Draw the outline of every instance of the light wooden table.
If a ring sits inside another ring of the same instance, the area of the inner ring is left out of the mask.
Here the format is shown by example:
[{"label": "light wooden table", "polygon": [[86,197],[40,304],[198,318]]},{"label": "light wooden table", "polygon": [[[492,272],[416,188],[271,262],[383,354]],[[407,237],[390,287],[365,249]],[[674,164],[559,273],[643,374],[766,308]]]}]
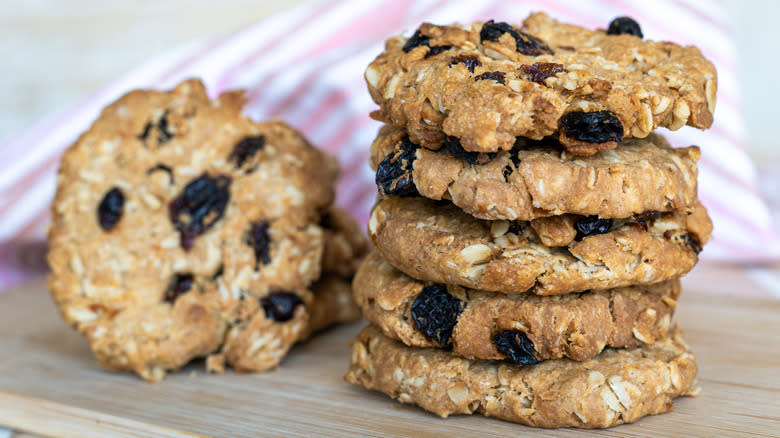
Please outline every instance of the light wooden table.
[{"label": "light wooden table", "polygon": [[[457,416],[444,420],[379,394],[343,382],[349,359],[348,343],[363,325],[355,324],[334,329],[294,349],[276,372],[240,376],[231,372],[220,376],[203,374],[203,362],[195,362],[158,384],[147,383],[130,374],[104,372],[94,363],[85,340],[61,321],[45,289],[43,280],[39,280],[0,296],[0,424],[48,436],[208,436],[432,436],[436,435],[473,436],[557,436],[562,432],[539,430],[478,416]],[[684,281],[686,287],[678,307],[677,319],[700,362],[699,381],[704,390],[699,397],[676,399],[674,413],[643,419],[636,423],[602,431],[567,431],[570,436],[780,436],[780,309],[780,300],[731,297],[713,294],[711,284],[723,290],[746,284],[739,269],[709,266]]]}]

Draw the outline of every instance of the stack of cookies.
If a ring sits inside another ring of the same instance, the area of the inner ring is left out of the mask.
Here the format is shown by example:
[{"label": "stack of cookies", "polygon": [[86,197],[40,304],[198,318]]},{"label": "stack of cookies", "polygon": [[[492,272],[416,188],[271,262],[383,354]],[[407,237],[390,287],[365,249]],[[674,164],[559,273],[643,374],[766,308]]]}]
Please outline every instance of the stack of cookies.
[{"label": "stack of cookies", "polygon": [[368,68],[365,76],[372,96],[381,108],[372,115],[385,123],[371,147],[371,160],[380,193],[367,227],[376,251],[360,266],[354,282],[354,296],[371,325],[358,334],[346,379],[442,416],[477,413],[539,427],[608,427],[671,410],[673,397],[695,393],[696,361],[671,319],[681,290],[679,278],[695,267],[701,247],[710,239],[711,223],[697,196],[697,146],[674,149],[654,128],[710,127],[715,103],[716,72],[696,48],[643,40],[639,24],[626,16],[613,20],[606,30],[589,30],[558,22],[541,13],[529,16],[520,28],[493,20],[468,26],[422,24],[410,38],[390,38],[384,51]]},{"label": "stack of cookies", "polygon": [[351,278],[368,244],[353,219],[332,206],[338,167],[336,160],[309,144],[300,134],[282,122],[257,123],[242,116],[243,93],[231,91],[210,102],[201,81],[188,80],[169,92],[134,90],[105,108],[89,130],[64,154],[59,171],[57,194],[52,206],[48,261],[52,269],[48,284],[64,318],[86,336],[99,364],[109,369],[134,371],[146,380],[157,381],[196,357],[207,357],[207,369],[220,373],[227,363],[240,371],[260,371],[276,367],[294,343],[329,325],[359,318],[359,311],[351,299]]}]

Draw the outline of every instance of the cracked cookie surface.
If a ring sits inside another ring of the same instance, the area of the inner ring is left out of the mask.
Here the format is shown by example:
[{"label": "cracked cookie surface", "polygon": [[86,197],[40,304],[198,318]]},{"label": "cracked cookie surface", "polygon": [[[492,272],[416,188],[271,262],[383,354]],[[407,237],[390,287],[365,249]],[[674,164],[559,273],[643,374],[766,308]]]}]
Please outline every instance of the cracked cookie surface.
[{"label": "cracked cookie surface", "polygon": [[[89,130],[64,154],[61,163],[49,237],[49,288],[65,320],[86,335],[100,364],[114,370],[133,370],[147,380],[156,380],[194,358],[216,352],[236,320],[248,321],[254,313],[264,320],[262,300],[282,292],[295,304],[295,315],[306,313],[305,307],[316,302],[309,291],[323,271],[323,252],[330,242],[342,247],[355,239],[346,233],[360,233],[353,221],[350,230],[326,230],[318,222],[329,211],[338,170],[336,160],[312,146],[298,132],[280,121],[257,123],[242,116],[243,92],[228,92],[211,101],[199,80],[188,80],[169,92],[134,90],[105,108]],[[329,261],[330,265],[354,265],[354,260]],[[335,256],[353,257],[358,253],[330,252]]]},{"label": "cracked cookie surface", "polygon": [[674,397],[698,394],[695,384],[697,369],[696,359],[686,344],[679,329],[673,328],[670,333],[653,344],[631,349],[608,349],[588,362],[577,362],[564,359],[546,361],[533,366],[518,366],[499,361],[469,360],[439,349],[408,347],[383,335],[378,328],[369,325],[358,336],[352,347],[351,366],[344,380],[385,394],[403,403],[413,404],[442,417],[457,414],[478,414],[538,427],[553,428],[569,427],[588,428],[603,428],[634,422],[643,417],[672,411]]},{"label": "cracked cookie surface", "polygon": [[[577,361],[589,360],[606,348],[633,348],[645,344],[651,344],[667,333],[680,291],[679,279],[646,286],[635,286],[606,290],[543,297],[529,294],[510,295],[474,290],[452,285],[440,285],[416,280],[395,269],[375,253],[368,256],[356,274],[354,282],[354,296],[366,319],[381,329],[385,335],[401,341],[408,346],[450,348],[454,354],[469,359],[504,359],[521,363],[534,362],[565,357]],[[443,343],[425,333],[416,318],[429,316],[418,311],[421,299],[430,288],[441,286],[446,294],[461,304],[453,319],[437,321],[440,330],[448,330],[451,336]],[[496,341],[508,332],[529,344],[526,356],[506,355]]]},{"label": "cracked cookie surface", "polygon": [[586,155],[617,147],[624,137],[643,138],[660,126],[675,130],[687,124],[704,130],[712,124],[716,98],[717,78],[714,66],[694,47],[646,40],[631,34],[610,35],[604,30],[591,30],[559,22],[542,13],[529,15],[520,27],[494,22],[441,26],[423,23],[412,38],[397,37],[387,40],[384,51],[366,68],[365,77],[372,98],[381,108],[372,115],[377,119],[406,129],[414,143],[433,149],[440,148],[448,135],[458,138],[466,151],[489,152],[511,149],[517,136],[538,139],[554,134],[571,153]]},{"label": "cracked cookie surface", "polygon": [[[398,169],[393,175],[396,181],[403,179],[422,196],[433,200],[448,199],[469,214],[481,219],[531,220],[540,217],[568,213],[582,215],[598,215],[605,218],[619,218],[650,211],[669,211],[690,208],[697,201],[697,162],[700,156],[699,147],[671,148],[663,137],[654,133],[643,139],[627,139],[620,148],[587,157],[572,156],[550,142],[526,142],[519,140],[513,150],[499,152],[490,158],[483,154],[462,158],[444,149],[432,151],[410,143],[403,129],[387,125],[382,127],[371,148],[371,165],[374,170]],[[388,195],[387,185],[379,181],[379,192]]]},{"label": "cracked cookie surface", "polygon": [[540,295],[556,295],[593,289],[608,289],[632,285],[650,284],[682,276],[694,267],[702,245],[709,240],[712,226],[705,209],[699,204],[691,210],[641,215],[629,218],[603,220],[593,216],[564,215],[525,221],[483,221],[466,214],[450,203],[419,198],[390,198],[378,200],[371,213],[368,226],[369,235],[375,247],[385,260],[399,270],[416,279],[508,294],[528,292]]}]

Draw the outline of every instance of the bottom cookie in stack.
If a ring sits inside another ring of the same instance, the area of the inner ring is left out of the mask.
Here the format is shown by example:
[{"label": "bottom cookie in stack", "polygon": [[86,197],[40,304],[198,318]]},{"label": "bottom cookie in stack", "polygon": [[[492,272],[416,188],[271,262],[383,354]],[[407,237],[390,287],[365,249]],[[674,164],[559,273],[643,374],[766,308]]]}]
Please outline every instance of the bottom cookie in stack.
[{"label": "bottom cookie in stack", "polygon": [[370,325],[363,330],[352,345],[351,366],[344,380],[384,393],[405,403],[413,403],[444,418],[452,414],[470,414],[475,413],[537,427],[554,428],[564,427],[603,428],[636,421],[644,416],[672,411],[672,398],[695,394],[696,360],[676,327],[655,343],[631,349],[608,349],[589,361],[579,362],[564,359],[544,361],[536,365],[523,366],[488,360],[469,360],[440,349],[408,347],[383,335],[377,327]]}]

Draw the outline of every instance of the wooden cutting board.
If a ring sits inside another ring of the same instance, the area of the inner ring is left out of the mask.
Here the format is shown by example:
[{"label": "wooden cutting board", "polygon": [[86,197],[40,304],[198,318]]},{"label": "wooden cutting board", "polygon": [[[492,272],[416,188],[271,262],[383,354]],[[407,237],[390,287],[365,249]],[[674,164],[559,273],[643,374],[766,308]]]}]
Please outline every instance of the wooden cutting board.
[{"label": "wooden cutting board", "polygon": [[[158,384],[145,383],[133,375],[104,372],[93,362],[86,341],[61,321],[41,280],[0,296],[0,425],[49,436],[220,436],[523,436],[561,436],[562,431],[541,430],[478,416],[459,416],[443,419],[342,381],[349,359],[348,343],[363,326],[363,322],[331,330],[294,349],[277,371],[262,374],[240,375],[230,372],[220,376],[204,374],[202,362],[196,362]],[[677,318],[699,360],[699,382],[704,390],[698,398],[677,398],[673,413],[642,419],[637,423],[599,431],[566,430],[566,436],[725,436],[780,436],[780,301],[705,295],[697,284],[682,293]]]}]

